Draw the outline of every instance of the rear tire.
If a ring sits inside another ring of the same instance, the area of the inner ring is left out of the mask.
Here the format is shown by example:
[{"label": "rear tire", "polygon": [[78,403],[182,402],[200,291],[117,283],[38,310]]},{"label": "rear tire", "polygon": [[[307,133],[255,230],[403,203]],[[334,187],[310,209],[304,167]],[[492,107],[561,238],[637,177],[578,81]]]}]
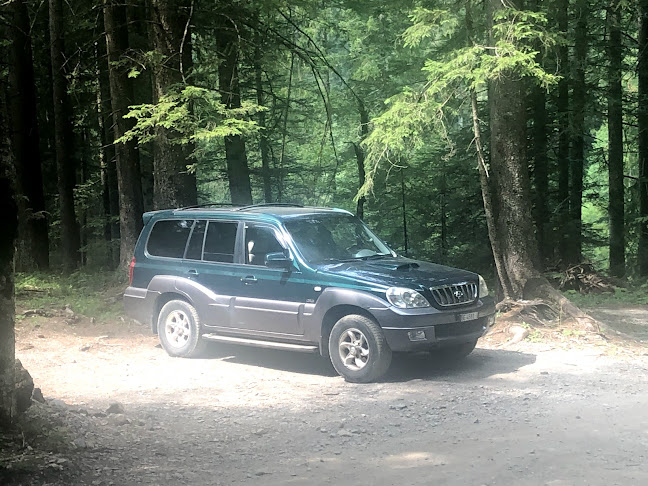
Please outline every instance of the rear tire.
[{"label": "rear tire", "polygon": [[432,357],[441,361],[454,362],[460,361],[464,359],[476,348],[477,340],[456,345],[448,346],[431,352]]},{"label": "rear tire", "polygon": [[354,383],[369,383],[384,375],[391,363],[392,353],[386,341],[381,328],[373,320],[361,315],[347,315],[339,320],[334,326],[330,334],[328,346],[330,359],[335,369],[346,381]]},{"label": "rear tire", "polygon": [[160,341],[162,346],[170,356],[179,357],[196,357],[203,353],[207,343],[201,339],[200,319],[196,310],[191,304],[181,300],[173,300],[166,303],[162,308],[159,314],[157,328]]}]

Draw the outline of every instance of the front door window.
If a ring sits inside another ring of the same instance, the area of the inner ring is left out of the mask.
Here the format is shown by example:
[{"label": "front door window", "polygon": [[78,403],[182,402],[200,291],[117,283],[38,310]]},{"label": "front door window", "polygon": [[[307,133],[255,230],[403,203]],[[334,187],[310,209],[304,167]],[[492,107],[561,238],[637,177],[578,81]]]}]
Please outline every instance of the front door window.
[{"label": "front door window", "polygon": [[245,235],[245,254],[246,258],[245,262],[251,265],[265,266],[266,262],[265,258],[268,253],[284,252],[284,248],[279,242],[274,231],[270,227],[261,226],[247,225]]}]

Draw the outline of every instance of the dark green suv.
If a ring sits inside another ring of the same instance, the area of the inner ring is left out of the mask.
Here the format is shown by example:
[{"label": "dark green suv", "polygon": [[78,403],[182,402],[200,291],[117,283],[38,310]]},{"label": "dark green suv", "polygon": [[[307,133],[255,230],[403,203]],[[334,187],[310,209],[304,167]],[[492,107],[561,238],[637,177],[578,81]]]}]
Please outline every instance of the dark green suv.
[{"label": "dark green suv", "polygon": [[169,355],[187,357],[199,354],[207,340],[305,352],[316,352],[329,357],[337,372],[350,382],[369,382],[383,375],[389,367],[393,352],[429,351],[452,358],[466,357],[474,348],[478,339],[494,321],[495,305],[483,279],[475,273],[405,258],[397,255],[358,218],[345,210],[276,204],[230,208],[198,207],[150,212],[144,215],[144,228],[137,243],[130,270],[130,285],[124,295],[126,311],[136,320],[151,325]]}]

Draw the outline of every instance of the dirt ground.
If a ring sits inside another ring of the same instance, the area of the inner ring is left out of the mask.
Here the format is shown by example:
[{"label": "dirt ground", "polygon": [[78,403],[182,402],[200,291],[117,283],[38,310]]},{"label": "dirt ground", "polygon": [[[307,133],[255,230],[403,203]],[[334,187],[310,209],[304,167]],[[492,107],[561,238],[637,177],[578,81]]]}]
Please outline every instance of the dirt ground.
[{"label": "dirt ground", "polygon": [[[545,342],[530,340],[507,346],[500,332],[483,338],[478,349],[461,364],[452,365],[435,362],[427,356],[396,356],[388,375],[379,383],[364,385],[346,384],[325,360],[314,355],[220,345],[213,347],[205,359],[180,359],[168,357],[148,331],[135,323],[92,324],[88,320],[22,318],[17,324],[17,354],[47,399],[47,404],[35,404],[31,414],[59,421],[65,444],[62,451],[47,458],[49,468],[39,475],[4,472],[8,484],[125,485],[228,485],[232,484],[291,485],[343,484],[348,485],[648,485],[648,349],[639,341],[628,348],[604,339],[563,338]],[[607,309],[624,332],[633,327],[637,339],[647,337],[648,309],[638,308],[621,319],[622,309]]]}]

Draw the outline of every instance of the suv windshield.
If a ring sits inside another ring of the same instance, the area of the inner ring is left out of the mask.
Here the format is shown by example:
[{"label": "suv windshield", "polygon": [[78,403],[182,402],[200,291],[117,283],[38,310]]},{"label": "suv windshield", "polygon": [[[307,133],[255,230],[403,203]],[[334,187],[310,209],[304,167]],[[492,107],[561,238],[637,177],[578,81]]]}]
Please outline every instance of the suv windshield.
[{"label": "suv windshield", "polygon": [[291,234],[294,242],[305,259],[312,263],[321,263],[360,259],[365,259],[378,256],[392,256],[392,251],[355,216],[343,214],[330,214],[326,215],[315,215],[286,222],[285,227]]}]

